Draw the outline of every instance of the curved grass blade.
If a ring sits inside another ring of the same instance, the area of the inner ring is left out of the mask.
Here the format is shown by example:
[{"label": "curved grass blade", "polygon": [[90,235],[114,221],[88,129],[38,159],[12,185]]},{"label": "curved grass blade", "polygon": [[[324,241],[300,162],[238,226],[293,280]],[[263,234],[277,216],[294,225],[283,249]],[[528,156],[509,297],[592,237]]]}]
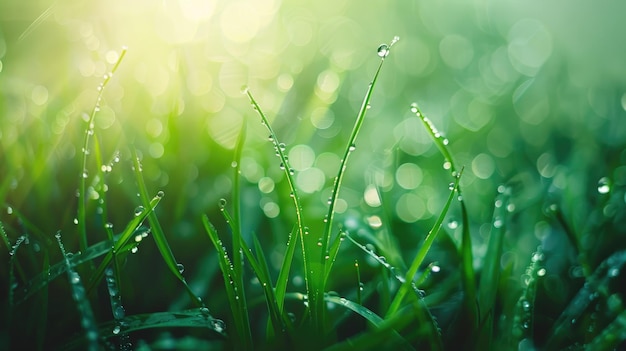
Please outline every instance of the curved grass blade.
[{"label": "curved grass blade", "polygon": [[[213,318],[208,312],[208,309],[204,307],[176,312],[162,312],[150,313],[127,316],[117,321],[113,320],[98,325],[103,340],[110,340],[116,337],[116,329],[120,323],[125,325],[125,331],[128,333],[149,329],[162,328],[207,328],[214,332],[216,337],[222,338],[226,338],[225,326],[222,320]],[[84,347],[84,337],[78,337],[66,344],[61,350],[82,350]]]},{"label": "curved grass blade", "polygon": [[300,198],[295,185],[294,174],[287,157],[284,144],[280,143],[274,131],[265,115],[247,87],[243,91],[248,97],[254,109],[258,113],[261,118],[261,122],[267,129],[270,134],[270,139],[280,160],[282,168],[286,177],[295,209],[297,233],[300,238],[303,260],[303,267],[305,284],[306,290],[310,300],[309,306],[315,306],[309,309],[313,322],[320,333],[323,330],[321,322],[323,313],[318,306],[323,305],[322,301],[323,297],[319,286],[315,285],[314,272],[315,270],[310,267],[313,262],[311,259],[315,246],[308,244],[305,235],[305,226],[303,220],[302,207]]},{"label": "curved grass blade", "polygon": [[[397,330],[401,330],[414,323],[415,323],[415,317],[418,313],[418,307],[413,304],[413,313],[401,313],[389,319],[383,319],[364,307],[350,302],[346,299],[344,303],[337,297],[340,301],[337,303],[351,309],[366,318],[376,326],[375,330],[368,332],[334,345],[325,349],[325,351],[342,351],[361,350],[381,348],[385,349],[414,350],[408,341],[398,334]],[[366,317],[371,313],[370,318]]]},{"label": "curved grass blade", "polygon": [[234,275],[234,269],[225,247],[219,237],[217,231],[206,215],[203,215],[202,219],[206,232],[214,246],[218,252],[218,261],[223,278],[225,288],[237,334],[232,340],[235,345],[235,349],[239,349],[246,350],[252,348],[252,337],[247,319],[247,315],[242,314],[243,308],[240,301],[246,297],[238,295],[236,281]]},{"label": "curved grass blade", "polygon": [[[23,303],[40,290],[46,287],[50,282],[66,272],[67,267],[63,260],[49,267],[29,280],[23,289],[18,290],[16,296],[16,305]],[[91,246],[86,250],[82,252],[74,254],[69,260],[72,267],[76,267],[84,263],[106,254],[110,252],[114,241],[105,240]],[[138,244],[131,241],[117,251],[118,255],[126,253],[132,250]],[[145,227],[139,227],[133,234],[136,236],[147,230]]]},{"label": "curved grass blade", "polygon": [[[174,276],[181,282],[188,292],[191,299],[199,306],[204,307],[202,300],[190,288],[182,274],[181,264],[177,262],[171,249],[156,215],[155,211],[148,211],[148,218],[153,236],[159,250],[164,261]],[[131,148],[135,175],[141,200],[144,206],[149,207],[155,201],[159,201],[165,194],[160,190],[152,200],[149,199],[144,181],[141,172],[141,166],[138,159],[136,149]]]},{"label": "curved grass blade", "polygon": [[404,283],[405,279],[402,275],[394,266],[390,265],[384,257],[378,255],[370,249],[363,245],[358,242],[353,238],[345,231],[343,234],[344,237],[349,239],[352,243],[363,251],[375,260],[390,272],[395,279],[400,283]]},{"label": "curved grass blade", "polygon": [[[561,344],[563,340],[573,335],[573,329],[578,321],[585,312],[590,304],[601,294],[606,295],[610,290],[609,285],[611,281],[618,278],[626,263],[626,251],[618,251],[601,263],[591,276],[587,278],[585,283],[559,317],[555,323],[549,340],[547,341],[545,349],[556,349],[564,347]],[[625,313],[622,311],[617,319],[610,325],[615,326],[625,324],[623,320],[617,320],[624,317]],[[610,335],[606,335],[598,339],[598,343],[606,337],[610,338]],[[602,334],[606,334],[606,329]]]},{"label": "curved grass blade", "polygon": [[78,199],[78,211],[77,215],[79,239],[79,246],[81,251],[82,251],[88,248],[86,229],[86,179],[88,178],[87,161],[87,157],[89,153],[89,146],[90,136],[94,134],[95,128],[95,117],[100,109],[100,104],[103,95],[104,89],[119,66],[126,53],[127,49],[124,47],[121,52],[118,59],[114,65],[110,73],[105,75],[103,80],[98,89],[98,93],[95,105],[90,115],[82,146],[82,158],[79,184]]},{"label": "curved grass blade", "polygon": [[[465,300],[465,309],[467,317],[467,322],[464,328],[470,327],[472,330],[476,328],[479,322],[478,312],[476,306],[477,302],[476,281],[473,265],[473,258],[469,219],[468,220],[467,208],[463,198],[460,183],[457,187],[458,199],[461,205],[462,223],[462,240],[461,244],[462,266],[462,278]],[[410,107],[411,112],[415,114],[420,119],[439,150],[444,157],[445,161],[444,166],[449,169],[453,177],[456,177],[459,173],[449,148],[449,141],[422,112],[417,103],[412,103]]]},{"label": "curved grass blade", "polygon": [[462,169],[456,178],[448,198],[441,213],[432,228],[429,232],[423,244],[418,251],[410,267],[407,272],[403,282],[393,300],[387,313],[387,316],[392,316],[398,311],[404,298],[414,283],[413,279],[426,256],[439,232],[444,219],[449,209],[452,202],[457,194],[457,191],[461,175],[463,170]]}]

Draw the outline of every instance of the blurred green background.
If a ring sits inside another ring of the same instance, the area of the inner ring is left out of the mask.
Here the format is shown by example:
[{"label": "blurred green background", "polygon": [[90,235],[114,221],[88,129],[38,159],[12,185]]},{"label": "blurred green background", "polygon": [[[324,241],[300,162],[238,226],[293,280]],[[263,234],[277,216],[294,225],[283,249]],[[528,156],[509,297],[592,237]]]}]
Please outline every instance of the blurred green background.
[{"label": "blurred green background", "polygon": [[[74,220],[86,117],[96,104],[97,88],[127,46],[127,54],[105,91],[95,129],[106,163],[119,153],[120,161],[107,176],[109,220],[120,232],[140,202],[131,169],[130,146],[134,145],[141,151],[144,174],[150,193],[166,192],[157,212],[176,255],[186,268],[186,275],[212,306],[209,284],[201,279],[215,254],[201,228],[200,215],[207,212],[219,223],[217,200],[231,196],[233,149],[243,122],[248,124],[243,163],[244,232],[256,232],[267,244],[271,261],[279,263],[293,214],[287,186],[264,128],[240,88],[247,84],[288,150],[311,230],[320,232],[333,177],[367,87],[379,61],[375,48],[397,36],[401,38],[387,58],[347,172],[337,209],[341,223],[352,232],[375,232],[383,222],[410,256],[443,207],[451,179],[440,154],[409,106],[415,101],[448,139],[457,164],[466,167],[461,182],[470,213],[478,266],[491,223],[494,197],[500,184],[511,187],[513,203],[503,265],[511,262],[522,273],[530,253],[543,241],[555,253],[564,245],[542,210],[553,202],[558,203],[571,225],[590,248],[598,239],[594,230],[607,217],[623,213],[626,178],[626,44],[624,40],[626,3],[618,1],[366,1],[242,0],[232,1],[27,1],[3,0],[0,4],[0,198],[7,204],[0,215],[13,238],[24,231],[12,212],[18,211],[49,236],[61,229],[70,251],[78,248]],[[166,309],[182,289],[168,275],[146,277],[136,272],[131,279],[160,281],[129,286],[127,296],[141,300],[127,310]],[[166,271],[152,242],[143,244],[136,259],[128,262],[129,271],[141,272],[147,262],[157,262],[151,269]],[[98,193],[93,191],[88,209],[90,242],[105,239],[98,208]],[[460,239],[459,208],[453,208],[445,227],[455,241]],[[165,299],[152,295],[139,299],[151,285],[159,286]],[[89,185],[97,171],[92,155],[88,156]],[[598,193],[598,182],[605,176],[611,191]],[[381,189],[382,204],[374,189]]]}]

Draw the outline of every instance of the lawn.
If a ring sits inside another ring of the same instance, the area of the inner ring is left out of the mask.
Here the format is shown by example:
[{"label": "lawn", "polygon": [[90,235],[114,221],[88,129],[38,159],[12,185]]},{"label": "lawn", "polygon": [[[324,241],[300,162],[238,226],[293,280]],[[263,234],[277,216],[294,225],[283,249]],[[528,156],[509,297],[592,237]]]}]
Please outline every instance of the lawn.
[{"label": "lawn", "polygon": [[278,0],[123,2],[118,0],[85,2],[59,1],[23,2],[8,0],[0,5],[0,349],[69,350],[397,350],[617,350],[626,348],[626,228],[626,81],[623,13],[626,6],[619,3],[480,1],[348,2]]}]

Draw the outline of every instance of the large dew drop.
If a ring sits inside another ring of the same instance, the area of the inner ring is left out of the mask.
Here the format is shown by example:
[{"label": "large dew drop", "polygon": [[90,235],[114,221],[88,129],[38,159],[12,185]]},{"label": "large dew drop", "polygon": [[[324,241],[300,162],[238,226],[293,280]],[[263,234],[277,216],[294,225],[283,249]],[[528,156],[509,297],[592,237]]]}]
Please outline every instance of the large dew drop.
[{"label": "large dew drop", "polygon": [[610,192],[611,188],[611,186],[609,178],[605,177],[602,177],[598,182],[598,188],[597,186],[598,193],[602,194],[606,194]]},{"label": "large dew drop", "polygon": [[388,56],[390,51],[389,46],[386,44],[382,44],[378,47],[377,52],[378,56],[382,58],[384,58]]}]

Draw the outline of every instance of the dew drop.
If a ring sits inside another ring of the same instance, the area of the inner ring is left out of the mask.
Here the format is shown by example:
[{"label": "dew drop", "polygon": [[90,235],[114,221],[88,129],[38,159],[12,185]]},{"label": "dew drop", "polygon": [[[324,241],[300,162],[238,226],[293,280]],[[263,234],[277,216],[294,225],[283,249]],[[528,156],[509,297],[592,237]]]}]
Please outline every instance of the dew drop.
[{"label": "dew drop", "polygon": [[524,299],[523,301],[522,299],[521,305],[523,310],[525,311],[529,311],[531,306],[530,302],[529,301]]},{"label": "dew drop", "polygon": [[218,203],[219,208],[223,211],[227,203],[227,200],[223,198],[221,198]]},{"label": "dew drop", "polygon": [[137,246],[133,246],[135,247],[131,248],[131,253],[134,254],[138,252],[138,248]]},{"label": "dew drop", "polygon": [[104,227],[107,229],[111,229],[113,228],[113,224],[109,222],[107,223],[106,223]]},{"label": "dew drop", "polygon": [[450,220],[449,220],[448,224],[448,228],[450,229],[454,229],[458,228],[459,223],[457,223],[459,222],[453,219],[452,219]]},{"label": "dew drop", "polygon": [[410,111],[413,113],[417,113],[419,111],[418,106],[416,102],[412,102],[414,103],[411,103],[410,107]]},{"label": "dew drop", "polygon": [[160,199],[163,198],[164,194],[164,192],[162,191],[158,191],[156,195],[156,197]]},{"label": "dew drop", "polygon": [[537,272],[537,276],[541,277],[545,276],[547,271],[546,270],[545,268],[540,268]]},{"label": "dew drop", "polygon": [[185,269],[183,264],[179,263],[177,263],[176,266],[179,273],[181,274],[184,272],[184,268]]},{"label": "dew drop", "polygon": [[216,332],[220,333],[224,332],[225,328],[225,324],[222,320],[218,319],[214,319],[212,322],[213,324],[213,328]]},{"label": "dew drop", "polygon": [[443,168],[447,170],[449,170],[451,167],[452,166],[450,162],[449,161],[445,161],[443,164]]},{"label": "dew drop", "polygon": [[443,145],[447,145],[449,144],[449,140],[446,138],[445,137],[442,141]]},{"label": "dew drop", "polygon": [[384,58],[388,56],[389,54],[389,46],[386,44],[382,44],[378,47],[377,52],[378,56],[382,58]]},{"label": "dew drop", "polygon": [[277,147],[279,147],[281,151],[285,151],[286,149],[286,145],[285,143],[281,143],[277,145],[279,146]]},{"label": "dew drop", "polygon": [[450,182],[448,188],[449,190],[453,190],[455,188],[455,184],[454,182]]},{"label": "dew drop", "polygon": [[9,215],[13,214],[13,210],[11,206],[8,206],[7,209],[7,214]]},{"label": "dew drop", "polygon": [[609,269],[608,274],[609,277],[613,278],[618,276],[620,272],[620,269],[616,267],[611,267],[613,268]]},{"label": "dew drop", "polygon": [[272,142],[274,141],[274,137],[271,135],[269,135],[268,139],[271,143]]},{"label": "dew drop", "polygon": [[248,94],[249,90],[249,87],[247,85],[243,85],[240,90],[242,94]]},{"label": "dew drop", "polygon": [[354,143],[349,146],[349,151],[352,152],[356,150],[356,146]]},{"label": "dew drop", "polygon": [[608,177],[602,177],[598,182],[598,187],[597,189],[600,194],[606,194],[610,192],[611,188],[611,186],[610,181]]},{"label": "dew drop", "polygon": [[117,327],[116,325],[112,331],[112,333],[116,335],[120,333],[121,329],[121,328],[118,324]]},{"label": "dew drop", "polygon": [[441,271],[441,267],[437,265],[433,265],[431,268],[431,270],[433,273],[437,273]]},{"label": "dew drop", "polygon": [[134,214],[136,217],[141,215],[144,211],[144,207],[143,206],[139,206],[135,208],[134,213]]},{"label": "dew drop", "polygon": [[79,222],[77,218],[74,218],[73,222],[76,226]]},{"label": "dew drop", "polygon": [[237,161],[232,161],[231,163],[231,167],[234,168],[236,168],[238,164]]},{"label": "dew drop", "polygon": [[208,315],[210,314],[210,310],[206,307],[202,307],[201,309],[200,307],[200,312],[203,314]]},{"label": "dew drop", "polygon": [[501,228],[503,226],[503,222],[501,218],[496,218],[495,220],[494,218],[493,226],[496,228]]},{"label": "dew drop", "polygon": [[88,172],[87,170],[83,170],[82,174],[82,178],[86,178],[84,179],[88,178]]}]

